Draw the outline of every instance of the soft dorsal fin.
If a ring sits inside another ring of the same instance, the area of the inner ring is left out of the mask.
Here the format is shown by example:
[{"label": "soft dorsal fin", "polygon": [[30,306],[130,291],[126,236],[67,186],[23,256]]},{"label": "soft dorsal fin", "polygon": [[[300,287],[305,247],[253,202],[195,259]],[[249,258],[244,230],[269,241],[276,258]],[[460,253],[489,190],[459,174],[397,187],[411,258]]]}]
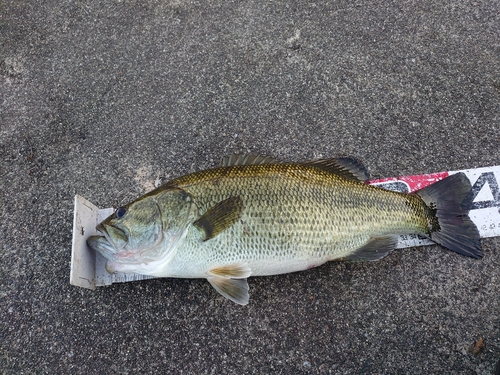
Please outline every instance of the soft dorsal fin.
[{"label": "soft dorsal fin", "polygon": [[249,165],[272,164],[279,164],[280,162],[270,157],[252,154],[233,154],[222,158],[220,164],[221,167],[233,166],[244,165]]},{"label": "soft dorsal fin", "polygon": [[303,165],[308,166],[315,167],[334,174],[341,176],[347,179],[364,182],[368,180],[369,177],[367,172],[363,165],[360,162],[353,158],[334,158],[330,159],[323,159],[301,163]]},{"label": "soft dorsal fin", "polygon": [[231,226],[239,220],[241,216],[243,208],[243,200],[238,196],[234,196],[218,203],[212,207],[197,220],[192,224],[204,233],[203,240],[205,241],[216,236],[223,231]]}]

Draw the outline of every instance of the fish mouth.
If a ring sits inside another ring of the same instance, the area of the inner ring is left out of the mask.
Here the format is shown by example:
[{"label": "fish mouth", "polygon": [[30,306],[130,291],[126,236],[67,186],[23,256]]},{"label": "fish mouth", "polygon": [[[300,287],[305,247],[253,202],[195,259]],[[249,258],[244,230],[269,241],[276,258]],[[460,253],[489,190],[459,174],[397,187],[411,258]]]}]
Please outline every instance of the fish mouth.
[{"label": "fish mouth", "polygon": [[125,231],[121,229],[111,225],[107,225],[101,223],[95,228],[104,235],[100,235],[90,236],[87,241],[88,246],[102,254],[105,258],[110,259],[116,258],[120,251],[127,245],[128,241],[128,237]]},{"label": "fish mouth", "polygon": [[101,223],[96,226],[96,230],[104,234],[108,232],[106,232],[106,227]]},{"label": "fish mouth", "polygon": [[108,259],[112,258],[116,255],[116,250],[106,237],[97,235],[95,236],[90,236],[86,241],[89,247],[98,252]]},{"label": "fish mouth", "polygon": [[128,242],[128,238],[127,234],[124,230],[113,225],[105,224],[101,223],[96,226],[97,231],[101,232],[104,236],[111,246],[113,246],[115,251],[119,251],[125,247]]},{"label": "fish mouth", "polygon": [[150,262],[160,255],[161,248],[158,245],[164,240],[164,234],[161,226],[158,226],[152,235],[154,239],[153,243],[149,246],[143,249],[125,250],[129,242],[129,238],[126,231],[114,225],[100,223],[95,228],[103,235],[98,235],[92,236],[87,239],[88,246],[100,253],[110,262],[107,268],[109,273],[119,272],[123,272],[121,269],[127,264],[136,264],[140,258],[142,262]]}]

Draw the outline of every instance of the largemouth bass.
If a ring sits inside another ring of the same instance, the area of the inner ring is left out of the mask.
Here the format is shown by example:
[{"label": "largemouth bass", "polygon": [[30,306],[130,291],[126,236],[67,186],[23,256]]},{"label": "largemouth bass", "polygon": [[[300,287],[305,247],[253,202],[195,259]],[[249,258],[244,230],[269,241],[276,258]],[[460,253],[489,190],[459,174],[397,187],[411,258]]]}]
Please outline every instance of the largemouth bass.
[{"label": "largemouth bass", "polygon": [[125,206],[119,208],[96,228],[102,235],[88,238],[87,244],[108,259],[106,266],[108,272],[132,272],[160,277],[195,278],[206,278],[217,291],[234,302],[244,305],[249,301],[247,277],[272,275],[305,270],[332,260],[371,261],[381,259],[396,247],[398,235],[416,233],[427,237],[446,248],[466,256],[477,258],[482,256],[478,230],[468,215],[471,186],[467,178],[460,172],[412,194],[393,192],[365,184],[367,172],[356,160],[348,158],[327,159],[300,163],[281,163],[266,157],[250,155],[236,155],[223,159],[221,166],[176,178]]}]

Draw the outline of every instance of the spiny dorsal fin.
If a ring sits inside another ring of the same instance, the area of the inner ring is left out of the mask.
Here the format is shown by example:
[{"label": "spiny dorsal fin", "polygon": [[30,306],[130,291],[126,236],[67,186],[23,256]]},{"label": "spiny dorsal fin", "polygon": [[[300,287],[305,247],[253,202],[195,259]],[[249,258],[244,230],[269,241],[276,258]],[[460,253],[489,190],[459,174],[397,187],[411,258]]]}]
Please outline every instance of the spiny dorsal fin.
[{"label": "spiny dorsal fin", "polygon": [[249,300],[249,289],[247,279],[233,279],[214,276],[210,276],[206,278],[214,288],[221,294],[225,297],[238,304],[243,305],[247,305]]},{"label": "spiny dorsal fin", "polygon": [[375,261],[380,259],[386,256],[387,254],[395,249],[397,245],[398,238],[392,234],[388,236],[374,237],[369,240],[366,244],[349,255],[343,258],[344,260],[356,262],[367,261]]},{"label": "spiny dorsal fin", "polygon": [[323,159],[301,163],[302,165],[315,167],[323,170],[343,177],[347,179],[364,182],[369,178],[367,171],[364,167],[360,162],[353,158],[334,158],[330,159]]},{"label": "spiny dorsal fin", "polygon": [[242,165],[249,165],[272,164],[279,164],[280,162],[270,157],[252,154],[233,154],[222,158],[220,164],[221,167],[233,166]]},{"label": "spiny dorsal fin", "polygon": [[204,233],[203,241],[205,241],[216,236],[223,231],[231,226],[239,220],[241,216],[243,208],[243,200],[238,196],[234,196],[220,202],[211,208],[197,220],[192,224]]}]

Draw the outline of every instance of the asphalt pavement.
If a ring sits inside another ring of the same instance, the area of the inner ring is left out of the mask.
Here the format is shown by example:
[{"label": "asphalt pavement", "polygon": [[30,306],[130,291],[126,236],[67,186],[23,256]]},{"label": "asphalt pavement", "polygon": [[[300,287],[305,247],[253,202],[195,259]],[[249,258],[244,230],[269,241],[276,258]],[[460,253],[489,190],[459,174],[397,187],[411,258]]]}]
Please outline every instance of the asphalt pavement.
[{"label": "asphalt pavement", "polygon": [[306,272],[250,279],[250,305],[238,306],[218,294],[205,280],[160,279],[113,285],[91,291],[69,285],[73,198],[78,193],[100,207],[118,207],[175,176],[214,166],[225,154],[253,152],[282,160],[299,161],[346,155],[361,160],[373,178],[500,165],[500,3],[496,1],[201,1],[163,0],[66,1],[2,0],[0,10],[0,370],[9,374],[492,374],[500,357],[500,238],[483,239],[484,258],[476,261],[432,245],[396,251],[377,263],[330,263]]}]

